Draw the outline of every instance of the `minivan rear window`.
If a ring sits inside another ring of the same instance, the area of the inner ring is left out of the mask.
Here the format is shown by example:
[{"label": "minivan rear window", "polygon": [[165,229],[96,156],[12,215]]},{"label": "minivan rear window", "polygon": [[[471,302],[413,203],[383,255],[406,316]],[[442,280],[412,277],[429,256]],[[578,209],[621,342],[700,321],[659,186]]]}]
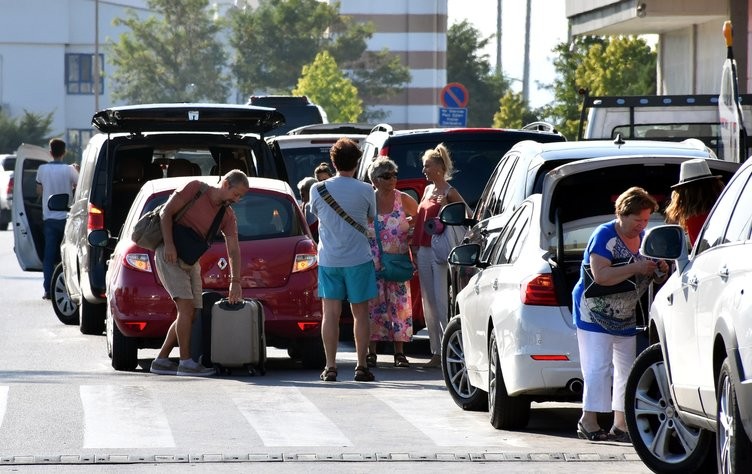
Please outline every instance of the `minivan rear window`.
[{"label": "minivan rear window", "polygon": [[[469,140],[467,141],[445,141],[444,143],[450,151],[455,170],[450,184],[458,190],[467,204],[473,209],[479,199],[485,185],[498,162],[515,142]],[[426,150],[435,147],[438,143],[425,143],[389,144],[388,155],[398,166],[398,176],[400,180],[407,179],[425,178],[422,171],[423,166],[421,159]]]}]

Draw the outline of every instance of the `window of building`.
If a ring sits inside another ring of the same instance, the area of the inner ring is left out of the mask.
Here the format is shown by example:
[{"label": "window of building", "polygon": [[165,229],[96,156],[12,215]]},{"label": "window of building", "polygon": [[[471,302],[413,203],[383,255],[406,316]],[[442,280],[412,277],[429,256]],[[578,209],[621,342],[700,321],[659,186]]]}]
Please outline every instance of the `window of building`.
[{"label": "window of building", "polygon": [[92,129],[68,129],[66,133],[66,147],[69,153],[74,157],[76,162],[80,162],[83,150],[86,146],[94,133]]},{"label": "window of building", "polygon": [[[94,54],[87,54],[71,53],[66,55],[66,85],[68,94],[94,94]],[[104,87],[103,73],[104,71],[104,54],[99,54],[99,67],[101,72],[99,80],[99,95],[103,95]]]}]

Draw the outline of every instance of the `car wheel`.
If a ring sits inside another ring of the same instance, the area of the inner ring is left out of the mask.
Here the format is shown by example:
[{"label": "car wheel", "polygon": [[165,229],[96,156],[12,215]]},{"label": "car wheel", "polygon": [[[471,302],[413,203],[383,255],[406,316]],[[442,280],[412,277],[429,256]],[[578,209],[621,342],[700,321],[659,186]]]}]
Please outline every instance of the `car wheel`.
[{"label": "car wheel", "polygon": [[716,439],[717,473],[733,473],[752,472],[752,444],[747,436],[741,421],[737,397],[734,387],[731,368],[727,358],[721,368],[717,386],[717,428]]},{"label": "car wheel", "polygon": [[471,385],[469,379],[465,362],[461,329],[461,320],[458,316],[449,321],[442,340],[442,350],[441,354],[443,375],[445,383],[454,402],[464,410],[481,411],[487,409],[487,394],[482,390]]},{"label": "car wheel", "polygon": [[488,405],[491,424],[497,429],[521,429],[528,425],[531,403],[530,399],[525,396],[518,396],[510,397],[507,392],[502,374],[498,349],[495,333],[492,329],[489,340],[489,378]]},{"label": "car wheel", "polygon": [[323,343],[320,337],[315,337],[311,338],[307,338],[302,341],[300,348],[300,356],[303,367],[307,369],[320,369],[326,365],[326,360]]},{"label": "car wheel", "polygon": [[60,263],[54,269],[51,280],[52,292],[51,296],[53,309],[56,315],[61,322],[67,325],[79,325],[79,320],[78,305],[71,299],[66,287],[62,264]]},{"label": "car wheel", "polygon": [[138,365],[138,347],[135,339],[124,336],[113,321],[111,324],[112,328],[112,365],[115,370],[122,371],[133,371]]},{"label": "car wheel", "polygon": [[88,302],[82,295],[79,308],[80,328],[81,333],[89,335],[101,335],[105,328],[105,322],[106,304],[95,304]]},{"label": "car wheel", "polygon": [[669,473],[691,473],[712,471],[707,469],[714,461],[712,451],[713,433],[685,424],[678,416],[670,389],[660,344],[654,344],[641,353],[636,359],[627,380],[625,399],[625,413],[628,430],[635,450],[643,462],[654,472]]}]

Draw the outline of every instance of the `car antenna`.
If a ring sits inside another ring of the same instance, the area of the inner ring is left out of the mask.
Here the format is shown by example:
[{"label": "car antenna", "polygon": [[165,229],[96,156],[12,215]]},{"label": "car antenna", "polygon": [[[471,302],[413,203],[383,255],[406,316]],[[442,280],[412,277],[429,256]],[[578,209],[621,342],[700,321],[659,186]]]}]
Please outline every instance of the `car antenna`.
[{"label": "car antenna", "polygon": [[625,143],[624,138],[623,140],[622,135],[621,133],[617,133],[613,143],[616,145],[624,145]]}]

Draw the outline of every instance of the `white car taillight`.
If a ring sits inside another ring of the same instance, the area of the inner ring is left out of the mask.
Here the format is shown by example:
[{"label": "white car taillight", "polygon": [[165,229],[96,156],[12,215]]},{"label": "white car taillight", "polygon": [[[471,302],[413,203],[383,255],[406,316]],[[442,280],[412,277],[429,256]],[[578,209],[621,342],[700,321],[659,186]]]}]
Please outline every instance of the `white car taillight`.
[{"label": "white car taillight", "polygon": [[152,272],[150,260],[148,254],[140,253],[129,253],[125,256],[124,260],[127,266],[131,268],[139,271],[148,272]]}]

